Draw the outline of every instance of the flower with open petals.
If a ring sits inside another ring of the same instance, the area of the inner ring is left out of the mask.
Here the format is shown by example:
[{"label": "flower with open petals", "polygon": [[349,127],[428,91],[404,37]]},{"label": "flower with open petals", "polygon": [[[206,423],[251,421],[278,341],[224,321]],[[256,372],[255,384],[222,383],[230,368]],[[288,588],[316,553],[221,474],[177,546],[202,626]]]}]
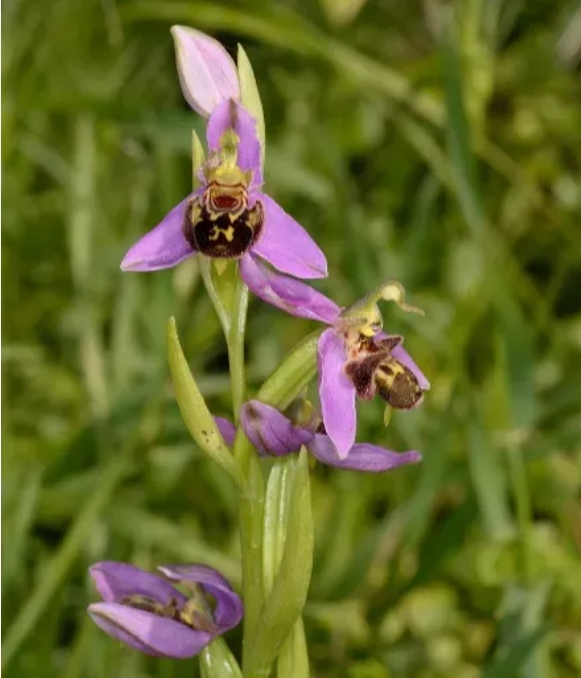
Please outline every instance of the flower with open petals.
[{"label": "flower with open petals", "polygon": [[[178,658],[188,658],[197,654],[216,637],[237,625],[242,618],[243,608],[241,600],[221,574],[211,568],[201,565],[167,565],[158,568],[165,578],[142,570],[132,565],[120,562],[107,561],[94,564],[89,570],[103,601],[89,605],[88,611],[94,621],[102,630],[126,644],[150,655]],[[168,579],[181,584],[191,594],[189,598],[169,583]],[[211,608],[207,595],[215,599],[215,609]]]},{"label": "flower with open petals", "polygon": [[254,119],[239,103],[231,99],[223,102],[214,109],[208,121],[207,138],[210,155],[201,172],[202,185],[170,211],[162,222],[129,249],[120,266],[124,271],[150,271],[171,267],[197,253],[216,259],[240,259],[241,276],[245,279],[251,274],[255,260],[264,260],[280,271],[299,278],[318,278],[327,276],[327,264],[324,254],[303,228],[272,199],[260,190],[262,183],[261,152]]},{"label": "flower with open petals", "polygon": [[403,336],[382,333],[383,321],[377,303],[380,299],[395,301],[403,310],[422,313],[420,310],[405,304],[403,287],[397,282],[387,282],[350,307],[342,309],[326,296],[302,282],[276,272],[259,262],[253,262],[246,269],[245,281],[251,291],[261,299],[296,316],[318,320],[331,326],[319,337],[318,352],[319,392],[323,420],[326,432],[334,444],[340,457],[345,459],[354,445],[356,429],[356,396],[365,401],[380,395],[391,409],[412,410],[421,403],[423,391],[430,389],[429,382],[403,347]]},{"label": "flower with open petals", "polygon": [[[419,463],[422,454],[414,450],[400,453],[367,443],[354,443],[346,457],[340,457],[333,442],[325,432],[320,418],[314,410],[304,407],[307,403],[297,402],[297,408],[291,406],[291,419],[273,407],[256,400],[252,400],[244,404],[241,411],[241,424],[248,438],[262,456],[283,456],[299,451],[303,445],[321,463],[337,468],[376,473],[389,471],[404,465]],[[227,444],[232,445],[236,431],[234,425],[226,419],[216,418],[217,425]],[[304,416],[305,408],[309,413]]]}]

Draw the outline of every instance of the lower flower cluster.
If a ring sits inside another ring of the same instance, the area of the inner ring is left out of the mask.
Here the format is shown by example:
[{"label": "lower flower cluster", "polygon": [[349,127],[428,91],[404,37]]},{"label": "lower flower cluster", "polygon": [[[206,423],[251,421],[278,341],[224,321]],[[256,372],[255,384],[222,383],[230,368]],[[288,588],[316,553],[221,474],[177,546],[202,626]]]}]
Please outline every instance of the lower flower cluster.
[{"label": "lower flower cluster", "polygon": [[[88,611],[95,623],[107,633],[126,644],[150,655],[183,659],[196,655],[214,639],[238,624],[242,618],[243,610],[242,601],[222,575],[214,569],[201,565],[167,565],[158,567],[161,575],[153,574],[126,563],[107,561],[95,564],[90,569],[90,574],[103,601],[89,605]],[[186,595],[170,582],[180,585],[187,591]],[[212,598],[216,604],[212,608]]]}]

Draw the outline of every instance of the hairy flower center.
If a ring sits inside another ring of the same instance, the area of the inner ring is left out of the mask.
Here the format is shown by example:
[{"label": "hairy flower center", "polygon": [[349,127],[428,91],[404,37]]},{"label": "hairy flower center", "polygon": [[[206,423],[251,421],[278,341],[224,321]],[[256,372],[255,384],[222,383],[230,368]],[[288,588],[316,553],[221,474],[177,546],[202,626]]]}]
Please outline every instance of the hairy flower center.
[{"label": "hairy flower center", "polygon": [[262,233],[264,222],[264,210],[261,202],[256,200],[250,208],[248,191],[251,180],[251,172],[245,172],[237,166],[237,152],[239,140],[233,130],[227,130],[221,138],[219,149],[205,166],[204,174],[207,184],[202,195],[194,197],[187,205],[183,226],[184,236],[193,249],[211,258],[233,259],[242,257],[258,240]]},{"label": "hairy flower center", "polygon": [[251,208],[247,208],[248,198],[246,188],[239,186],[227,186],[212,183],[203,194],[192,199],[186,209],[183,230],[185,237],[193,249],[211,258],[233,259],[242,257],[258,240],[262,233],[264,222],[264,211],[261,202],[257,201]]},{"label": "hairy flower center", "polygon": [[365,400],[371,400],[378,394],[394,409],[409,410],[418,406],[424,397],[417,378],[409,368],[392,356],[392,349],[401,344],[403,340],[401,336],[393,336],[380,340],[376,340],[360,335],[355,341],[351,336],[345,335],[348,359],[345,365],[345,372],[353,384],[359,397]]}]

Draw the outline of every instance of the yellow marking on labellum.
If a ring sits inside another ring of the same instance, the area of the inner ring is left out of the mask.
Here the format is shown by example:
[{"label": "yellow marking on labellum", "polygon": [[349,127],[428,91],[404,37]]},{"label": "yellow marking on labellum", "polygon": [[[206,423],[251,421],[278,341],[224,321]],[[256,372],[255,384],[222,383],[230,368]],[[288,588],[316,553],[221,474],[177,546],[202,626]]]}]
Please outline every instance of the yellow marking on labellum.
[{"label": "yellow marking on labellum", "polygon": [[214,225],[209,235],[209,240],[215,241],[219,239],[222,234],[226,238],[227,242],[232,242],[234,238],[234,227],[231,225],[226,228],[221,228],[216,225]]}]

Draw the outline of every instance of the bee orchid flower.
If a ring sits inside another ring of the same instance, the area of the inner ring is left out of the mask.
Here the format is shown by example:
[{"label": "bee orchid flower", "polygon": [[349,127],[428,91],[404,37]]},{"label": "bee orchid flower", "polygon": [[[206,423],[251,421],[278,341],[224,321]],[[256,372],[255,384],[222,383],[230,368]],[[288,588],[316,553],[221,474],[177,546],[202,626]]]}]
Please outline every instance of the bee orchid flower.
[{"label": "bee orchid flower", "polygon": [[207,138],[210,156],[200,172],[201,186],[174,207],[158,225],[129,249],[120,266],[124,271],[151,271],[172,267],[197,253],[215,259],[240,259],[242,278],[246,278],[255,258],[266,261],[280,271],[299,278],[319,278],[327,276],[327,264],[324,254],[304,229],[271,198],[260,190],[262,183],[262,166],[260,144],[256,134],[256,123],[242,105],[231,99],[223,102],[215,108],[208,121]]},{"label": "bee orchid flower", "polygon": [[429,381],[403,347],[403,337],[382,332],[383,320],[377,304],[380,299],[395,301],[403,310],[422,314],[421,310],[405,304],[405,291],[399,283],[392,281],[384,284],[351,306],[342,308],[321,293],[302,282],[277,273],[258,262],[252,262],[247,268],[246,283],[254,294],[265,301],[295,316],[319,320],[331,327],[321,333],[318,343],[319,392],[323,421],[327,436],[331,439],[340,458],[346,458],[355,443],[356,423],[356,397],[371,401],[377,394],[385,400],[389,408],[408,410],[415,408],[422,402],[423,392],[430,387]]},{"label": "bee orchid flower", "polygon": [[[187,658],[196,655],[215,638],[238,624],[244,614],[241,600],[221,574],[211,568],[201,565],[167,565],[158,568],[165,578],[121,562],[105,561],[93,565],[89,572],[103,601],[89,605],[88,611],[93,620],[102,630],[126,644],[150,655],[177,658]],[[181,584],[188,592],[189,597],[173,586],[168,580]],[[213,611],[208,596],[216,600]]]},{"label": "bee orchid flower", "polygon": [[256,121],[240,102],[240,84],[236,65],[220,43],[202,33],[183,26],[173,26],[172,31],[175,45],[178,74],[184,96],[193,109],[208,120],[206,133],[209,156],[198,174],[200,186],[170,211],[159,224],[129,249],[121,264],[122,271],[152,271],[171,267],[196,254],[223,260],[239,260],[242,277],[250,275],[253,259],[266,261],[280,271],[299,278],[318,278],[327,276],[327,264],[324,254],[303,228],[270,197],[261,190],[263,182],[262,152]]}]

